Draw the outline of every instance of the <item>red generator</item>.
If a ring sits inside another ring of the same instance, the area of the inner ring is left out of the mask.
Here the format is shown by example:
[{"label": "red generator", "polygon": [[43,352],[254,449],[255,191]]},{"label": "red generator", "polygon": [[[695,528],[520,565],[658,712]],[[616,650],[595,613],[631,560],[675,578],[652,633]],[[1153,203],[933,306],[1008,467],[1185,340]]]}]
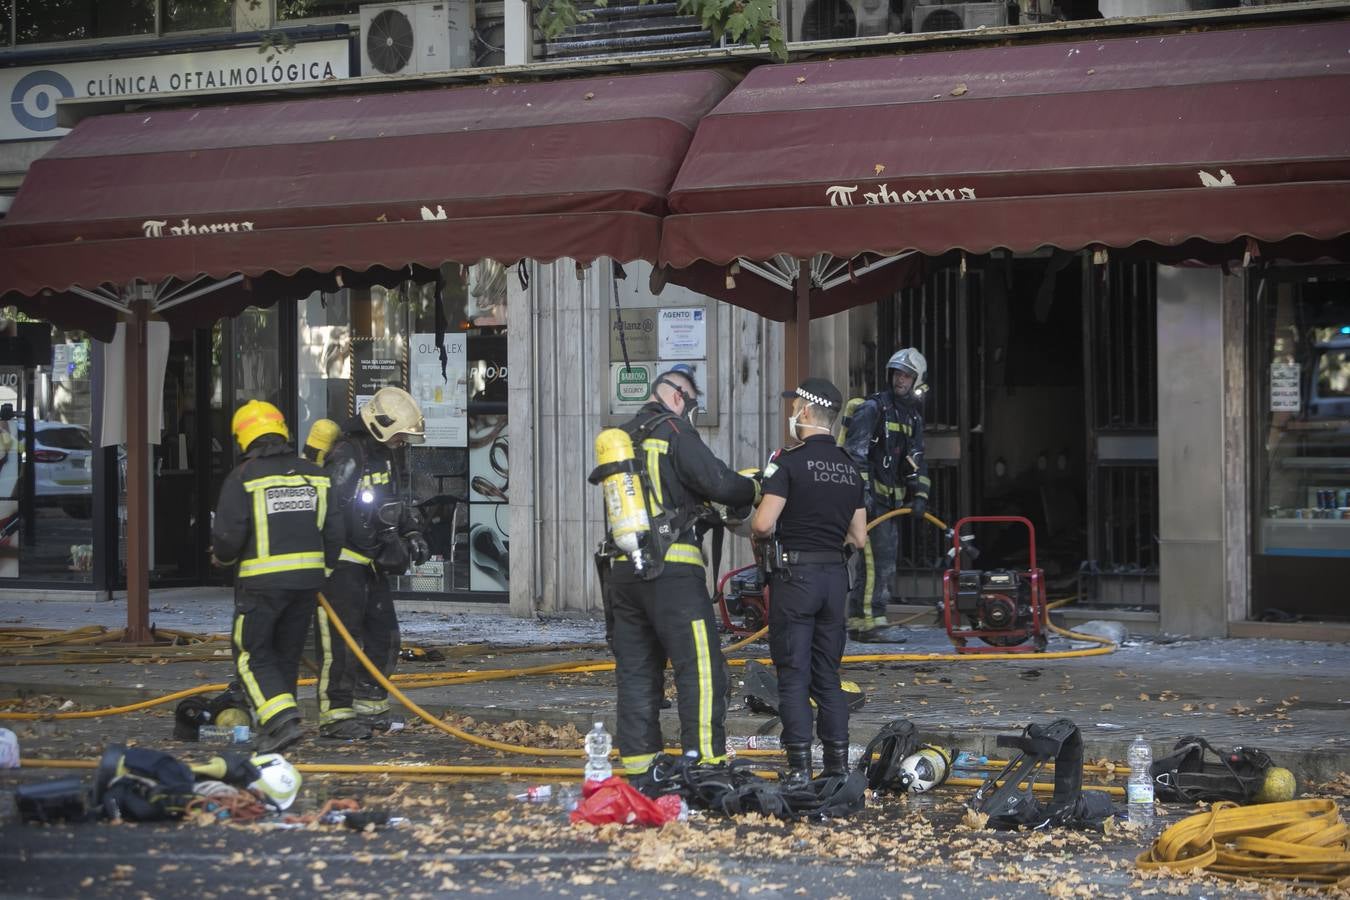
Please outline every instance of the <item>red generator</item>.
[{"label": "red generator", "polygon": [[[971,516],[960,519],[953,528],[953,567],[943,574],[943,614],[946,631],[959,653],[1023,652],[1043,652],[1046,647],[1046,591],[1044,574],[1037,566],[1035,528],[1027,518],[1015,516]],[[961,569],[963,527],[977,523],[1019,523],[1026,526],[1029,543],[1029,569]],[[988,646],[967,646],[970,639],[978,639]]]},{"label": "red generator", "polygon": [[743,636],[755,633],[768,624],[769,589],[757,563],[730,571],[720,579],[714,601],[718,605],[721,630],[726,633]]}]

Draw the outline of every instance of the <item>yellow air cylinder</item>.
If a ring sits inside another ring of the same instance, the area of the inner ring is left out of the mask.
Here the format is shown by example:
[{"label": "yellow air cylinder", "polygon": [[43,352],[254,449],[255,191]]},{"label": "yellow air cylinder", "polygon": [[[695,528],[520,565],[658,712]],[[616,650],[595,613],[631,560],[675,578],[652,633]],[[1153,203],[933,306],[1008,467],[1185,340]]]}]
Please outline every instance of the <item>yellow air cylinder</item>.
[{"label": "yellow air cylinder", "polygon": [[[613,472],[601,481],[606,515],[611,537],[615,545],[632,559],[637,567],[641,568],[641,557],[637,553],[642,541],[642,536],[650,532],[651,527],[641,480],[637,471],[631,466]],[[617,428],[602,430],[595,440],[595,455],[597,466],[634,461],[634,449],[629,433]]]}]

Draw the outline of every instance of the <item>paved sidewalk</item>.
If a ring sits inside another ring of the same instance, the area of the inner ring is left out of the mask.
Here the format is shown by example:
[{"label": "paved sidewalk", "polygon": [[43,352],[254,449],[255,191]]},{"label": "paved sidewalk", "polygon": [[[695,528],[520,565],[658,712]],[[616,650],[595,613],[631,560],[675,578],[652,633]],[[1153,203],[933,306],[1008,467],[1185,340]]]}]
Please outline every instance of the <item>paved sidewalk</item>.
[{"label": "paved sidewalk", "polygon": [[[1268,640],[1139,639],[1110,655],[1063,660],[924,662],[865,662],[848,664],[845,675],[861,684],[869,700],[852,718],[854,740],[864,740],[893,717],[910,717],[928,738],[996,756],[996,735],[1016,732],[1027,723],[1068,716],[1082,728],[1088,757],[1120,759],[1135,733],[1146,734],[1158,754],[1183,735],[1200,734],[1218,746],[1244,745],[1262,748],[1306,778],[1323,781],[1350,769],[1350,645]],[[564,660],[606,658],[605,651],[565,649],[565,645],[602,641],[602,625],[585,619],[522,620],[499,614],[426,611],[401,611],[406,643],[456,648],[444,663],[404,663],[404,672],[517,667]],[[489,721],[518,719],[573,724],[583,731],[589,722],[603,718],[612,730],[614,685],[611,673],[545,676],[418,690],[412,698],[436,714],[453,711]],[[45,693],[70,698],[86,706],[154,697],[205,681],[227,681],[231,666],[224,656],[214,660],[155,665],[107,664],[8,667],[0,656],[0,698]],[[95,622],[115,627],[123,622],[121,603],[8,602],[0,614],[0,626],[71,627]],[[162,628],[225,632],[230,610],[228,596],[195,595],[189,598],[156,592],[151,619]],[[922,627],[902,646],[849,644],[849,654],[951,652],[942,630]],[[730,734],[753,734],[768,721],[735,702],[727,720]],[[662,716],[668,738],[679,733],[673,710]],[[738,655],[766,655],[762,643]],[[1066,641],[1052,639],[1050,649],[1068,649]]]}]

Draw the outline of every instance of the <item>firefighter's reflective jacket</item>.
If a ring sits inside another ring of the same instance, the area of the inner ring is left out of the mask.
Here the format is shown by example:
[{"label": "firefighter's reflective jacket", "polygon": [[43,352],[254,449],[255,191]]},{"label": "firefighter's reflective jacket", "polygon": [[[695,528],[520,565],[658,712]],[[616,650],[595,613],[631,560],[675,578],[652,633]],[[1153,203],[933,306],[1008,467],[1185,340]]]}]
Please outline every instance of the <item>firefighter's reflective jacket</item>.
[{"label": "firefighter's reflective jacket", "polygon": [[333,501],[342,516],[344,536],[339,562],[360,565],[371,565],[381,559],[382,553],[399,555],[403,562],[393,561],[387,568],[401,572],[407,567],[406,551],[395,536],[417,530],[415,511],[405,508],[400,513],[396,528],[392,528],[379,517],[382,507],[400,500],[392,454],[386,446],[372,437],[358,417],[344,423],[344,431],[334,442],[326,457],[324,469],[332,481]]},{"label": "firefighter's reflective jacket", "polygon": [[672,415],[659,402],[651,401],[644,405],[634,418],[622,426],[633,439],[635,453],[643,458],[653,492],[652,502],[657,511],[664,510],[673,513],[672,520],[677,531],[665,553],[665,562],[703,566],[702,552],[695,535],[695,508],[706,501],[721,503],[733,508],[749,506],[755,499],[755,483],[750,479],[738,474],[715,456],[703,441],[694,427],[685,420]]},{"label": "firefighter's reflective jacket", "polygon": [[242,462],[224,480],[212,527],[212,553],[221,563],[238,565],[237,578],[255,588],[320,589],[327,569],[336,563],[342,540],[342,521],[330,501],[330,480],[316,464],[297,456],[281,436],[265,435],[252,443]]},{"label": "firefighter's reflective jacket", "polygon": [[854,460],[868,485],[868,497],[881,508],[894,508],[915,497],[928,498],[931,483],[924,453],[923,416],[918,403],[896,399],[891,391],[881,391],[867,398],[846,421],[845,449]]}]

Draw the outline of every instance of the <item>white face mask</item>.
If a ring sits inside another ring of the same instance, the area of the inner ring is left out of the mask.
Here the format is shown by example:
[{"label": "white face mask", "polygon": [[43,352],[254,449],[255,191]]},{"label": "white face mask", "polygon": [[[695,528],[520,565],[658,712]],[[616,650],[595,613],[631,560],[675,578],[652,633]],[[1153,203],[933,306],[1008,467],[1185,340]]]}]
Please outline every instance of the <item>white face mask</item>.
[{"label": "white face mask", "polygon": [[805,439],[798,434],[798,428],[813,429],[819,431],[830,431],[826,427],[817,425],[804,423],[799,426],[798,421],[802,414],[814,404],[807,403],[795,414],[789,417],[789,433],[794,440],[803,441]]}]

